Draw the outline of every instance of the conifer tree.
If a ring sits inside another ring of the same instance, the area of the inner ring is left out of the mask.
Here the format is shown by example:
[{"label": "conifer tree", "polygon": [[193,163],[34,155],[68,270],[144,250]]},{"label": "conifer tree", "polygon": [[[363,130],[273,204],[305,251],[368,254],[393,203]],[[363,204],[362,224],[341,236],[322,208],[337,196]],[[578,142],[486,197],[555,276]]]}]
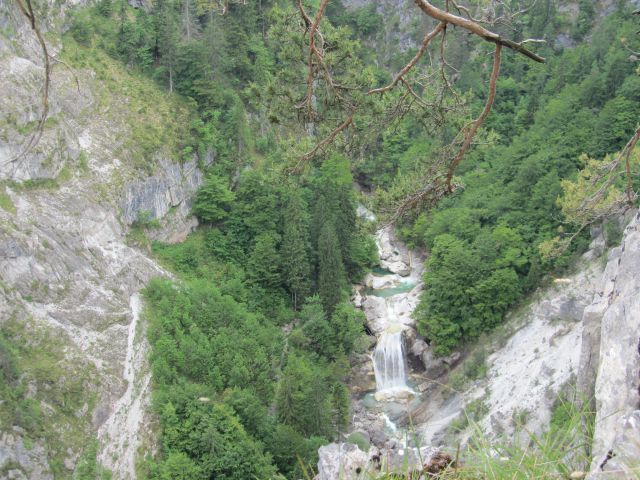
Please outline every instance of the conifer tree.
[{"label": "conifer tree", "polygon": [[288,201],[285,209],[282,246],[281,250],[282,268],[284,282],[292,297],[295,310],[309,293],[310,289],[309,281],[311,274],[311,268],[308,255],[308,229],[307,206],[299,191],[295,188],[288,196]]},{"label": "conifer tree", "polygon": [[336,306],[342,298],[345,284],[345,272],[341,252],[336,233],[335,228],[332,222],[327,222],[321,227],[318,243],[318,292],[321,298],[326,314],[331,316]]},{"label": "conifer tree", "polygon": [[279,270],[279,258],[277,252],[278,235],[274,232],[266,232],[256,237],[248,262],[247,269],[247,273],[251,281],[260,285],[265,288],[270,289],[278,288],[281,284],[281,278]]},{"label": "conifer tree", "polygon": [[167,73],[169,86],[169,91],[172,92],[174,85],[174,75],[177,58],[178,46],[180,38],[180,29],[174,3],[169,0],[158,0],[154,6],[155,22],[155,45],[154,49],[156,61],[165,68]]}]

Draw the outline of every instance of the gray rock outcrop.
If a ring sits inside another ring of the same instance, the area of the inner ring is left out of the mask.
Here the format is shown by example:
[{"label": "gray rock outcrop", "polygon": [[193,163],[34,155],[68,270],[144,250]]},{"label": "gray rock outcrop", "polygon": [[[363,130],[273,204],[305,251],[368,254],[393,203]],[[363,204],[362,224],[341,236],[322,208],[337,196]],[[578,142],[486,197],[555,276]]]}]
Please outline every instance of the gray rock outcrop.
[{"label": "gray rock outcrop", "polygon": [[45,446],[39,444],[27,446],[22,437],[23,432],[18,428],[14,426],[14,430],[9,432],[0,432],[0,476],[7,479],[24,480],[33,479],[52,480],[53,476],[50,471],[47,460],[47,451]]},{"label": "gray rock outcrop", "polygon": [[[557,278],[551,287],[536,292],[536,300],[526,307],[511,313],[500,334],[496,332],[486,341],[487,357],[481,360],[454,358],[438,358],[418,343],[415,348],[425,363],[424,377],[429,381],[435,380],[428,395],[430,400],[417,407],[412,416],[426,444],[441,445],[446,441],[448,425],[460,418],[465,408],[474,404],[476,422],[488,438],[511,437],[518,434],[541,434],[547,430],[554,406],[566,386],[571,383],[578,373],[581,360],[581,347],[583,336],[583,318],[601,284],[602,269],[601,262],[585,261],[578,273],[566,278]],[[464,364],[473,361],[486,362],[486,378],[466,381],[464,385],[453,390],[451,386],[439,385],[447,382],[447,372],[465,380]]]},{"label": "gray rock outcrop", "polygon": [[[585,357],[589,360],[584,363],[585,372],[582,377],[588,377],[597,363],[597,373],[594,388],[596,412],[595,427],[592,449],[593,457],[589,479],[608,478],[629,478],[629,469],[640,467],[640,443],[639,439],[640,399],[638,388],[640,384],[640,279],[637,272],[640,267],[640,216],[636,214],[625,230],[621,245],[610,252],[601,291],[595,297],[587,319],[592,324],[589,337],[585,337]],[[602,312],[599,330],[597,323]]]},{"label": "gray rock outcrop", "polygon": [[413,261],[412,252],[407,249],[406,246],[397,240],[395,233],[391,227],[385,227],[377,232],[376,237],[381,267],[401,276],[406,277],[411,273],[411,268]]}]

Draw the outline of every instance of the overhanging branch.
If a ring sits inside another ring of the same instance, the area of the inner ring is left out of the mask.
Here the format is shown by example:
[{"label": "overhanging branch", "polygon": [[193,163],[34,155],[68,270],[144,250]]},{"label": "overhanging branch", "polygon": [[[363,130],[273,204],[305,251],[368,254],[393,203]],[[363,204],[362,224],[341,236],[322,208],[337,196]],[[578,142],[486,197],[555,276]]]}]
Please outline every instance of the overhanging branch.
[{"label": "overhanging branch", "polygon": [[441,22],[452,24],[465,29],[471,32],[487,41],[507,47],[537,62],[544,63],[545,59],[526,48],[521,44],[502,37],[500,35],[485,28],[476,22],[467,18],[461,17],[435,7],[426,0],[414,0],[415,4],[427,15]]},{"label": "overhanging branch", "polygon": [[495,50],[494,61],[490,79],[488,97],[483,110],[478,118],[472,123],[470,128],[465,134],[463,143],[458,153],[449,167],[446,180],[448,192],[452,192],[452,179],[454,173],[471,143],[477,131],[489,114],[493,105],[495,98],[497,82],[500,70],[501,54],[502,45],[497,42]]}]

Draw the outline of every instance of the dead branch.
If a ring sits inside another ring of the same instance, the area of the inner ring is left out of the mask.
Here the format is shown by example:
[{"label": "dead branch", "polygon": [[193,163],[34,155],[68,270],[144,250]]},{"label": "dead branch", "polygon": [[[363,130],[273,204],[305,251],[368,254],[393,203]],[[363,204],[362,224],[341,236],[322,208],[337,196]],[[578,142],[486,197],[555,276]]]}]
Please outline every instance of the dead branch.
[{"label": "dead branch", "polygon": [[[637,196],[632,187],[632,175],[630,161],[630,156],[640,139],[640,126],[614,160],[603,166],[600,174],[596,175],[590,179],[590,184],[594,186],[604,179],[606,179],[594,194],[585,197],[576,211],[581,212],[582,221],[577,230],[560,241],[560,247],[554,255],[559,255],[565,252],[573,241],[585,228],[606,218],[624,213],[633,203]],[[594,209],[594,205],[604,198],[608,190],[621,175],[614,173],[624,158],[625,163],[624,174],[626,178],[626,184],[625,191],[626,201],[620,200],[613,203],[606,209]]]},{"label": "dead branch", "polygon": [[73,69],[65,62],[56,57],[51,56],[50,58],[54,63],[51,68],[53,71],[53,67],[58,63],[62,65],[67,69],[74,79],[78,93],[80,93],[81,89],[80,88],[80,82],[78,77]]},{"label": "dead branch", "polygon": [[20,0],[15,0],[22,14],[28,19],[32,29],[35,33],[43,53],[45,74],[42,104],[43,107],[41,116],[38,122],[36,129],[23,149],[18,155],[11,159],[5,163],[14,163],[26,155],[31,149],[35,147],[40,140],[43,134],[44,125],[48,116],[49,108],[49,95],[51,70],[50,57],[44,38],[37,24],[31,1],[32,0],[26,0],[26,5]]},{"label": "dead branch", "polygon": [[307,161],[315,156],[316,153],[325,146],[333,141],[338,134],[352,124],[353,120],[354,113],[351,113],[343,123],[342,123],[329,133],[323,140],[318,143],[308,152],[303,155],[301,159],[303,161]]},{"label": "dead branch", "polygon": [[475,21],[462,17],[453,14],[435,7],[426,0],[414,0],[414,3],[427,15],[443,23],[450,23],[467,30],[487,41],[504,46],[524,55],[529,58],[537,62],[544,63],[545,59],[526,48],[521,44],[502,37],[498,34],[488,30]]},{"label": "dead branch", "polygon": [[634,194],[632,188],[632,179],[630,161],[630,156],[632,152],[640,138],[640,128],[638,128],[633,136],[627,144],[622,152],[625,152],[625,170],[627,178],[626,191],[627,199],[630,204],[634,199]]},{"label": "dead branch", "polygon": [[299,10],[304,22],[307,29],[311,26],[313,22],[312,22],[310,18],[304,9],[303,5],[302,4],[302,0],[296,0],[296,4]]},{"label": "dead branch", "polygon": [[[401,111],[397,108],[395,112],[403,115],[411,109],[414,103],[424,108],[428,105],[405,78],[427,52],[431,65],[432,58],[428,48],[433,39],[441,33],[440,54],[441,59],[439,71],[433,73],[441,75],[444,86],[440,96],[439,112],[443,110],[442,101],[446,91],[451,91],[458,98],[446,75],[445,68],[454,68],[446,61],[445,50],[445,34],[448,23],[462,28],[495,45],[494,61],[489,83],[489,90],[487,100],[480,116],[460,131],[462,139],[454,141],[446,150],[450,151],[461,141],[460,148],[447,167],[444,155],[429,172],[426,186],[421,187],[402,201],[395,211],[394,220],[417,205],[436,201],[454,190],[453,176],[479,129],[489,115],[495,99],[497,80],[500,69],[502,47],[507,47],[537,62],[545,62],[544,58],[526,48],[525,44],[539,41],[531,39],[518,43],[506,38],[482,26],[480,21],[473,18],[469,9],[451,1],[455,9],[468,18],[449,13],[449,0],[446,3],[446,10],[435,7],[427,0],[413,0],[421,11],[438,22],[435,28],[425,35],[415,56],[396,74],[388,85],[368,90],[365,95],[381,94],[393,90],[400,82],[406,89],[406,93],[402,96],[400,104],[408,98],[410,103]],[[296,1],[309,36],[309,51],[307,59],[308,74],[306,98],[298,107],[306,107],[309,117],[314,114],[312,102],[316,76],[319,68],[328,86],[337,92],[337,88],[333,81],[329,68],[325,63],[323,55],[316,46],[316,37],[318,33],[318,26],[326,8],[327,0],[323,0],[313,20],[305,11],[301,0]],[[338,134],[352,124],[354,115],[361,105],[347,102],[340,96],[339,98],[351,112],[345,121],[336,127],[310,151],[301,156],[299,164],[312,158],[322,149],[334,140]],[[507,11],[506,16],[511,17],[513,13],[505,5],[500,3]],[[493,13],[494,20],[499,19],[504,15]]]},{"label": "dead branch", "polygon": [[501,52],[502,46],[500,43],[496,43],[493,66],[490,79],[488,97],[483,110],[480,115],[471,125],[465,135],[464,141],[458,153],[449,167],[446,180],[448,192],[452,192],[452,181],[453,175],[461,160],[471,143],[478,129],[489,115],[495,99],[497,80],[499,75],[501,59]]},{"label": "dead branch", "polygon": [[447,23],[441,22],[435,28],[425,36],[417,53],[401,71],[396,75],[391,83],[386,86],[370,90],[366,93],[369,95],[386,92],[394,88],[401,79],[413,68],[423,55],[431,40],[442,31],[443,31]]}]

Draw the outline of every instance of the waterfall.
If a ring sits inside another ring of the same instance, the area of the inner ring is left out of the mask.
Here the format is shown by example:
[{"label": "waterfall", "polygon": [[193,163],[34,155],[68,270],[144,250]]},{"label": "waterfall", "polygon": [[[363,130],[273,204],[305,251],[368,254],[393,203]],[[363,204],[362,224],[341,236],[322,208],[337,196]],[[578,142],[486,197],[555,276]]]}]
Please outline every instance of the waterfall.
[{"label": "waterfall", "polygon": [[373,356],[373,360],[377,391],[379,393],[386,391],[409,390],[406,381],[406,373],[402,331],[401,329],[392,329],[382,333],[379,338]]}]

